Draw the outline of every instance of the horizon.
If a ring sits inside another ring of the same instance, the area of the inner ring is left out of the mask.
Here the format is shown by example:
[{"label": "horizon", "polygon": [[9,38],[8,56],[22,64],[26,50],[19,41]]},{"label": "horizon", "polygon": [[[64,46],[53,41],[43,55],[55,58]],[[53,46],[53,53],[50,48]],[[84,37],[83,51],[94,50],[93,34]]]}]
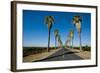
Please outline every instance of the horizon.
[{"label": "horizon", "polygon": [[[25,47],[48,47],[46,46],[22,46]],[[87,46],[90,47],[92,46],[86,45],[83,46],[82,44],[82,48],[83,47]],[[72,46],[75,47],[80,47],[78,46]],[[55,46],[49,46],[51,47],[55,47]],[[59,46],[56,46],[56,48],[57,47]]]},{"label": "horizon", "polygon": [[73,47],[74,46],[79,46],[79,39],[78,34],[76,28],[72,23],[71,20],[72,22],[72,18],[74,15],[78,15],[82,16],[82,34],[81,32],[82,40],[82,46],[85,45],[91,46],[91,14],[89,13],[85,13],[69,12],[63,12],[47,11],[43,11],[27,10],[23,10],[23,47],[26,46],[43,46],[47,47],[48,43],[48,29],[46,24],[44,24],[44,20],[45,16],[51,15],[54,16],[54,20],[55,22],[52,27],[51,30],[50,46],[51,48],[51,46],[55,46],[55,40],[54,33],[54,29],[58,29],[59,31],[60,37],[61,35],[61,39],[64,45],[65,43],[65,42],[67,39],[69,32],[70,29],[73,29],[74,31]]}]

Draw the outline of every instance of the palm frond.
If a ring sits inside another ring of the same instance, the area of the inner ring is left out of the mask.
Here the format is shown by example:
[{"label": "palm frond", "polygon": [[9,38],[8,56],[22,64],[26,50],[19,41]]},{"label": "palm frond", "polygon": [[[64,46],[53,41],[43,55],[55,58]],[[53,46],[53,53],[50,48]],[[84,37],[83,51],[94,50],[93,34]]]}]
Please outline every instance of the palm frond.
[{"label": "palm frond", "polygon": [[53,23],[54,25],[54,17],[52,16],[45,16],[44,23],[47,24],[49,30],[52,26]]},{"label": "palm frond", "polygon": [[55,29],[54,32],[55,37],[57,37],[57,36],[59,32],[59,30],[57,29]]}]

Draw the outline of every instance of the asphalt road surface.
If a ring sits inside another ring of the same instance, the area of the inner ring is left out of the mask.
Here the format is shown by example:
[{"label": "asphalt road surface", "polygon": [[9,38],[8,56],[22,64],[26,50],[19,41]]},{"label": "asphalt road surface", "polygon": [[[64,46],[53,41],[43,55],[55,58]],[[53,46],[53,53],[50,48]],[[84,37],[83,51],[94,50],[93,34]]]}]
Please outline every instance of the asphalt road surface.
[{"label": "asphalt road surface", "polygon": [[77,52],[73,52],[67,49],[62,48],[62,49],[51,55],[47,58],[40,60],[38,61],[57,61],[70,60],[81,60],[83,59],[75,54],[75,53],[79,53]]}]

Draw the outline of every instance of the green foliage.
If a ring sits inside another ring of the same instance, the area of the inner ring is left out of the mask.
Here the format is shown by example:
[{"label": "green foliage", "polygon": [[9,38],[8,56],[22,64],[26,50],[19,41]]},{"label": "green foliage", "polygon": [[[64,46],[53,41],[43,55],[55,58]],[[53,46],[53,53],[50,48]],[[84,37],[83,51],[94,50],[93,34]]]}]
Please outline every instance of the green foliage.
[{"label": "green foliage", "polygon": [[[31,55],[36,54],[42,53],[47,51],[47,47],[23,47],[23,57]],[[51,47],[48,49],[52,50],[55,50],[55,46]]]},{"label": "green foliage", "polygon": [[[82,46],[82,50],[85,51],[91,51],[91,47],[86,45],[87,46]],[[74,49],[76,49],[80,50],[80,47],[74,47]]]},{"label": "green foliage", "polygon": [[66,45],[62,45],[62,48],[66,48]]},{"label": "green foliage", "polygon": [[54,17],[52,16],[46,16],[44,20],[45,24],[47,24],[49,30],[50,29],[52,28],[52,24],[54,24]]},{"label": "green foliage", "polygon": [[86,45],[87,46],[82,47],[84,51],[91,51],[90,47]]}]

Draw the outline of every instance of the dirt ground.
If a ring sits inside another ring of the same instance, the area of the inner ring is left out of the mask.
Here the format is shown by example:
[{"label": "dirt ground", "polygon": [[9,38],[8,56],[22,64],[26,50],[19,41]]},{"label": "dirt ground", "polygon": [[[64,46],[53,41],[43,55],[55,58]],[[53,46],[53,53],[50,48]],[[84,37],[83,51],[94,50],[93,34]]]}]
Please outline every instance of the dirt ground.
[{"label": "dirt ground", "polygon": [[74,49],[70,50],[74,52],[77,51],[79,53],[74,53],[84,59],[90,59],[91,57],[91,52],[89,51],[81,51],[80,53],[80,50]]},{"label": "dirt ground", "polygon": [[[23,58],[23,62],[30,62],[43,59],[46,58],[51,55],[55,53],[61,49],[55,49],[57,50],[52,50],[49,52],[45,52],[33,55],[30,55]],[[91,57],[91,52],[89,51],[84,51],[80,52],[80,50],[74,49],[69,49],[73,52],[79,52],[77,53],[73,53],[79,56],[84,59],[90,59]]]},{"label": "dirt ground", "polygon": [[61,49],[54,49],[56,50],[52,50],[49,52],[45,52],[33,55],[30,55],[23,58],[23,62],[30,62],[43,59],[46,58],[54,53],[59,50]]}]

